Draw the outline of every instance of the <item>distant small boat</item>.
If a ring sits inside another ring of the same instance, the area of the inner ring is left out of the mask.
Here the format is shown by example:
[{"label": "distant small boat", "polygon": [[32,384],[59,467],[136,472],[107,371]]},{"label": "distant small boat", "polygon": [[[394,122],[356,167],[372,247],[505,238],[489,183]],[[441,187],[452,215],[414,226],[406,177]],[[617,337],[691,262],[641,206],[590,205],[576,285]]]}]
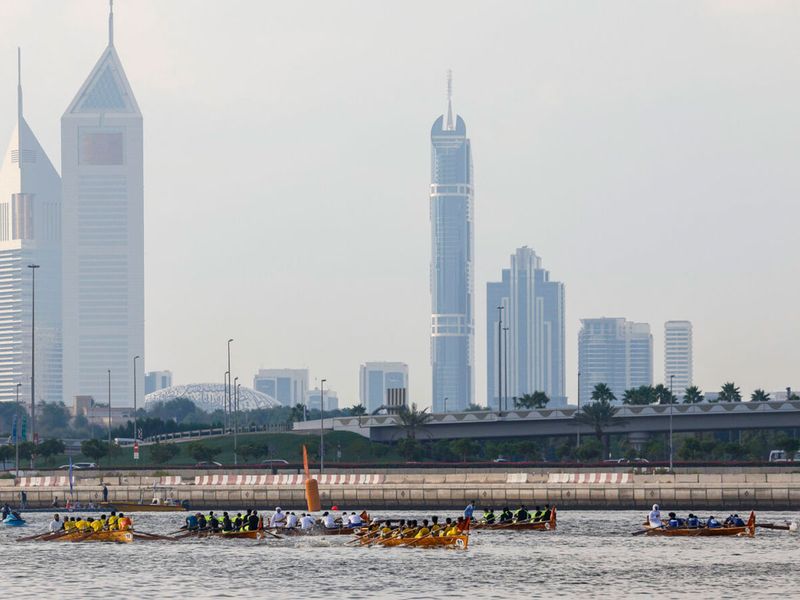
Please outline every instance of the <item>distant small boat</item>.
[{"label": "distant small boat", "polygon": [[100,507],[106,511],[115,510],[119,512],[179,512],[188,510],[188,503],[171,502],[162,501],[148,504],[147,503],[115,502],[104,502],[100,503]]},{"label": "distant small boat", "polygon": [[12,515],[8,515],[2,522],[4,525],[17,527],[26,525],[26,521],[20,517],[16,517]]}]

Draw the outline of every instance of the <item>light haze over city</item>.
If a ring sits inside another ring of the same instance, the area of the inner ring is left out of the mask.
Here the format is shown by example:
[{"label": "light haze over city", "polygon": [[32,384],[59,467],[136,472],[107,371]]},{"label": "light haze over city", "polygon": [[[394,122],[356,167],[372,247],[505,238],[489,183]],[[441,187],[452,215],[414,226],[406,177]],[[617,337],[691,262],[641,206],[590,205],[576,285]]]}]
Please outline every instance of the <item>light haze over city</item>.
[{"label": "light haze over city", "polygon": [[[791,2],[601,3],[323,3],[212,2],[116,0],[114,42],[144,118],[144,158],[146,370],[171,369],[177,382],[223,381],[227,338],[233,338],[233,370],[247,385],[259,367],[306,367],[338,392],[341,408],[358,403],[359,364],[368,361],[401,361],[409,364],[409,398],[423,406],[431,403],[429,267],[431,252],[429,205],[431,124],[446,110],[445,73],[454,70],[453,110],[465,120],[474,162],[475,400],[485,405],[485,289],[521,245],[534,249],[566,291],[566,392],[575,403],[579,319],[606,316],[650,323],[654,338],[654,381],[663,378],[663,322],[681,318],[693,321],[694,383],[709,392],[732,379],[747,395],[753,389],[779,390],[793,384],[798,360],[798,158],[800,75],[799,6]],[[106,45],[107,3],[102,0],[3,2],[0,46],[0,139],[5,145],[16,116],[16,46],[22,46],[25,117],[58,170],[60,163],[60,118]]]}]

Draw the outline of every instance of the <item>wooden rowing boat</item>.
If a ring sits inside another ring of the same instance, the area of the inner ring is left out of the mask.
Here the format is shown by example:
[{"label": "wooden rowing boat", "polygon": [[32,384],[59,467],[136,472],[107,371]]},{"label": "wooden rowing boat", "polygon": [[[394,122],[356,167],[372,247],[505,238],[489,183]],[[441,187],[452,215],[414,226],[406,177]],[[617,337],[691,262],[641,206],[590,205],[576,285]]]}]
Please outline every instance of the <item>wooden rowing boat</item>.
[{"label": "wooden rowing boat", "polygon": [[540,530],[555,530],[557,522],[557,512],[554,506],[548,521],[530,521],[503,523],[485,524],[487,523],[478,523],[473,525],[471,529],[478,529],[495,531],[502,530],[517,531]]},{"label": "wooden rowing boat", "polygon": [[366,528],[366,524],[364,527],[351,527],[329,528],[321,528],[322,535],[348,535],[357,534],[361,529]]},{"label": "wooden rowing boat", "polygon": [[155,504],[120,502],[103,502],[98,505],[105,511],[109,511],[114,510],[118,512],[180,512],[189,510],[187,506],[180,504],[165,504],[163,503]]},{"label": "wooden rowing boat", "polygon": [[133,531],[123,531],[113,530],[111,531],[101,531],[88,533],[76,531],[50,539],[45,538],[38,541],[71,542],[100,542],[123,543],[129,543],[133,542]]},{"label": "wooden rowing boat", "polygon": [[646,530],[645,535],[652,536],[696,537],[711,537],[730,536],[751,537],[755,536],[756,522],[755,512],[751,512],[747,523],[743,526],[725,526],[717,528],[711,528],[705,527],[697,528],[679,527],[681,528],[653,527]]},{"label": "wooden rowing boat", "polygon": [[375,539],[371,540],[375,545],[379,545],[393,547],[397,546],[410,547],[450,547],[462,549],[468,549],[469,534],[467,534],[452,536],[435,536],[419,538],[399,538],[395,537]]},{"label": "wooden rowing boat", "polygon": [[206,538],[213,537],[223,539],[246,539],[257,540],[269,537],[265,530],[228,531],[205,529],[188,532],[177,537],[177,539],[182,539],[190,537],[197,538]]}]

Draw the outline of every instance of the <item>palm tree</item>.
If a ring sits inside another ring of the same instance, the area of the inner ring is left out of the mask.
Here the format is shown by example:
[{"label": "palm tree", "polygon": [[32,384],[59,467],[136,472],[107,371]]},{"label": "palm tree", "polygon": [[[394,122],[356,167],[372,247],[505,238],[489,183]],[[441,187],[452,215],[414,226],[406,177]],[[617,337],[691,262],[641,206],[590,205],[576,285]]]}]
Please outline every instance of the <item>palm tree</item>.
[{"label": "palm tree", "polygon": [[766,392],[762,389],[755,389],[751,395],[751,401],[756,402],[765,402],[770,400],[770,394]]},{"label": "palm tree", "polygon": [[720,392],[718,399],[719,402],[741,402],[742,398],[739,387],[738,389],[733,382],[728,382],[723,385]]},{"label": "palm tree", "polygon": [[[603,445],[603,452],[604,457],[608,456],[608,450],[609,442],[608,437],[604,432],[614,421],[618,409],[612,405],[606,397],[604,397],[582,407],[580,411],[576,412],[574,418],[579,423],[589,425],[594,431],[597,438]],[[603,385],[610,395],[610,390],[603,384],[598,384],[595,388],[595,392],[600,385]]]},{"label": "palm tree", "polygon": [[366,409],[363,404],[359,404],[350,408],[349,411],[351,416],[360,416],[365,414],[366,413]]},{"label": "palm tree", "polygon": [[696,386],[691,386],[686,388],[683,398],[683,404],[691,404],[703,402],[704,397],[700,389]]},{"label": "palm tree", "polygon": [[428,407],[420,411],[415,403],[412,403],[410,409],[406,406],[402,406],[398,413],[400,430],[404,431],[407,439],[416,439],[417,430],[425,425],[433,417],[428,412]]},{"label": "palm tree", "polygon": [[625,391],[623,397],[623,404],[632,405],[648,405],[654,403],[656,400],[655,389],[651,386],[643,385],[636,388],[631,388]]},{"label": "palm tree", "polygon": [[291,407],[289,415],[289,422],[297,422],[305,420],[305,414],[306,407],[302,404],[299,403]]},{"label": "palm tree", "polygon": [[542,391],[537,391],[532,394],[524,394],[520,397],[515,399],[517,405],[523,408],[530,409],[544,409],[550,400],[546,393]]},{"label": "palm tree", "polygon": [[658,384],[654,389],[654,393],[659,405],[660,404],[674,404],[677,399],[666,386],[662,384]]},{"label": "palm tree", "polygon": [[609,403],[616,400],[616,397],[609,387],[604,383],[599,383],[595,385],[591,395],[592,400],[597,401],[604,401]]}]

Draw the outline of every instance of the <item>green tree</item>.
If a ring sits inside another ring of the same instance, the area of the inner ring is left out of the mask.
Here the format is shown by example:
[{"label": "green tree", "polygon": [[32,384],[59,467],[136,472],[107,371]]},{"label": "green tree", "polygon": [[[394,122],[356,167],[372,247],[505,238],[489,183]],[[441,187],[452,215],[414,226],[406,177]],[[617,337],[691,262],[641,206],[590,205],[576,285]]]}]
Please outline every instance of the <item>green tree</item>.
[{"label": "green tree", "polygon": [[2,445],[0,448],[0,460],[2,460],[4,471],[6,468],[6,462],[10,460],[14,460],[16,455],[15,446],[11,445]]},{"label": "green tree", "polygon": [[265,444],[258,444],[253,443],[247,444],[238,447],[238,454],[244,462],[249,462],[249,458],[258,458],[269,455],[269,446]]},{"label": "green tree", "polygon": [[366,414],[366,409],[363,404],[357,404],[350,408],[349,411],[351,416],[361,416]]},{"label": "green tree", "polygon": [[770,400],[770,394],[766,392],[762,389],[755,389],[751,395],[751,401],[756,402],[765,402]]},{"label": "green tree", "polygon": [[599,383],[595,385],[590,398],[594,401],[602,401],[606,403],[610,403],[616,400],[616,397],[609,387],[604,383]]},{"label": "green tree", "polygon": [[603,454],[603,445],[595,439],[589,438],[582,441],[581,445],[575,449],[575,457],[581,462],[592,462],[601,459]]},{"label": "green tree", "polygon": [[422,449],[422,445],[414,438],[406,437],[400,439],[397,443],[398,450],[403,457],[408,461],[417,460],[421,457]]},{"label": "green tree", "polygon": [[704,399],[702,392],[697,386],[691,386],[686,388],[683,397],[683,403],[688,404],[701,403]]},{"label": "green tree", "polygon": [[542,450],[540,445],[536,442],[532,440],[523,440],[513,444],[510,454],[520,457],[527,461],[536,461],[541,459]]},{"label": "green tree", "polygon": [[408,439],[416,439],[418,430],[428,423],[432,417],[428,412],[427,408],[420,411],[415,403],[412,403],[411,408],[404,406],[401,407],[398,413],[399,421],[398,425]]},{"label": "green tree", "polygon": [[471,403],[465,410],[465,412],[478,412],[487,411],[488,409],[489,408],[473,403]]},{"label": "green tree", "polygon": [[[598,398],[591,403],[583,406],[580,411],[576,412],[574,418],[579,423],[587,425],[592,428],[597,439],[603,446],[603,456],[608,456],[609,444],[608,436],[605,434],[605,430],[614,423],[618,409],[612,405],[608,398],[609,394],[613,398],[613,393],[601,389],[598,394]],[[595,392],[598,392],[598,386],[605,386],[605,384],[598,384],[595,388]],[[618,420],[620,425],[622,420]],[[593,391],[593,399],[595,394]]]},{"label": "green tree", "polygon": [[37,429],[40,434],[49,436],[63,432],[69,428],[70,414],[63,402],[55,402],[51,403],[41,403],[37,415]]},{"label": "green tree", "polygon": [[177,444],[171,443],[158,443],[148,446],[148,451],[149,459],[154,463],[158,465],[162,465],[168,462],[174,458],[180,453],[180,449]]},{"label": "green tree", "polygon": [[524,394],[520,397],[515,399],[515,404],[521,408],[530,409],[543,409],[549,403],[550,399],[544,391],[536,391],[531,394]]},{"label": "green tree", "polygon": [[654,387],[647,385],[643,385],[636,388],[630,388],[624,392],[622,400],[623,404],[632,405],[647,405],[655,403],[657,400]]},{"label": "green tree", "polygon": [[81,442],[81,453],[99,464],[101,459],[109,454],[109,447],[107,443],[97,439],[91,439]]},{"label": "green tree", "polygon": [[786,453],[786,459],[790,461],[794,460],[795,455],[800,448],[800,439],[782,433],[778,436],[776,436],[775,443],[777,447]]},{"label": "green tree", "polygon": [[468,438],[462,438],[450,442],[450,446],[453,453],[460,457],[462,462],[466,462],[472,458],[478,453],[479,447],[475,441]]},{"label": "green tree", "polygon": [[302,404],[299,403],[293,406],[292,405],[289,415],[289,421],[293,423],[298,422],[305,420],[306,411],[306,407]]},{"label": "green tree", "polygon": [[658,404],[673,404],[677,402],[677,399],[674,395],[669,389],[669,388],[662,384],[658,384],[654,389],[654,393]]},{"label": "green tree", "polygon": [[742,398],[740,390],[734,383],[730,382],[723,384],[718,399],[719,402],[741,402]]},{"label": "green tree", "polygon": [[200,441],[198,441],[187,443],[186,449],[187,453],[197,462],[212,462],[217,455],[221,452],[222,448],[210,446]]},{"label": "green tree", "polygon": [[65,453],[65,445],[62,440],[52,439],[47,439],[38,445],[38,455],[44,457],[46,464],[52,464],[53,459],[58,455]]}]

